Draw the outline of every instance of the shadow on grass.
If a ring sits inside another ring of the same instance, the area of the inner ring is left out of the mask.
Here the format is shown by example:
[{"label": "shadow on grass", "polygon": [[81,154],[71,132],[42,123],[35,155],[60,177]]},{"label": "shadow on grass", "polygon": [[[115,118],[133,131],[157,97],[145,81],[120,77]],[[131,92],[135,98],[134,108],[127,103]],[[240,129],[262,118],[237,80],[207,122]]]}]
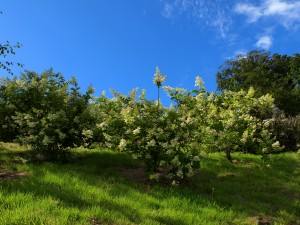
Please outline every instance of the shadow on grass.
[{"label": "shadow on grass", "polygon": [[[16,181],[0,183],[3,187],[6,194],[13,192],[31,193],[36,197],[50,196],[55,199],[59,199],[62,204],[67,207],[74,207],[80,209],[92,208],[96,206],[126,218],[132,223],[142,223],[143,217],[137,209],[131,206],[117,202],[120,197],[134,193],[139,193],[143,196],[148,196],[154,198],[159,202],[156,208],[160,208],[160,202],[173,197],[185,200],[199,207],[205,207],[206,202],[212,202],[222,209],[234,211],[237,215],[241,213],[249,217],[261,215],[267,215],[275,218],[279,211],[285,211],[295,215],[300,211],[299,204],[297,205],[300,189],[294,184],[288,183],[299,166],[299,160],[282,156],[276,156],[267,164],[252,158],[246,157],[242,160],[247,160],[246,164],[239,163],[235,164],[216,158],[207,158],[199,174],[179,187],[173,187],[157,184],[150,184],[128,181],[120,172],[119,168],[140,168],[140,162],[132,160],[130,156],[107,151],[91,152],[81,153],[68,164],[56,163],[45,163],[40,165],[32,164],[32,175],[21,182]],[[105,190],[106,197],[93,198],[93,194],[80,193],[80,188],[74,188],[66,183],[44,178],[50,175],[67,179],[77,178],[75,184],[95,188],[99,188]],[[188,222],[162,214],[146,216],[150,219],[162,224],[188,224]],[[152,205],[149,201],[146,205]]]},{"label": "shadow on grass", "polygon": [[[223,159],[210,157],[205,160],[200,174],[194,178],[190,183],[190,187],[200,194],[205,194],[213,201],[223,208],[246,214],[249,216],[267,215],[275,218],[282,212],[292,214],[295,218],[300,217],[300,206],[299,202],[300,196],[300,173],[299,155],[295,154],[280,154],[271,156],[267,161],[262,161],[259,157],[248,155],[238,155],[239,160],[235,163],[231,163]],[[300,221],[291,221],[291,224],[296,224],[300,222]]]},{"label": "shadow on grass", "polygon": [[[121,182],[122,178],[118,174],[118,167],[133,167],[138,166],[127,156],[117,157],[115,153],[110,152],[98,153],[92,152],[83,157],[73,159],[69,163],[55,162],[46,162],[42,164],[35,162],[31,162],[31,175],[20,182],[19,180],[10,180],[0,182],[4,196],[14,193],[32,194],[35,198],[40,199],[50,197],[60,202],[60,207],[75,208],[82,210],[90,209],[96,206],[101,208],[105,211],[109,211],[120,215],[133,223],[140,223],[141,219],[138,211],[130,207],[119,204],[114,201],[110,201],[111,198],[116,198],[120,195],[125,195],[131,189]],[[109,196],[108,200],[102,197],[98,199],[91,194],[85,195],[80,188],[73,187],[69,185],[67,179],[71,179],[76,177],[76,182],[73,181],[74,185],[80,185],[88,187],[103,188],[103,185],[109,189],[105,191]],[[113,222],[106,218],[107,223]],[[60,177],[63,181],[56,180]],[[47,177],[53,176],[53,180]],[[14,153],[7,153],[14,155]]]},{"label": "shadow on grass", "polygon": [[17,165],[23,165],[27,163],[32,157],[32,153],[34,153],[30,150],[26,150],[22,149],[19,145],[8,143],[10,144],[2,143],[0,141],[0,173],[6,172],[9,171],[17,171]]}]

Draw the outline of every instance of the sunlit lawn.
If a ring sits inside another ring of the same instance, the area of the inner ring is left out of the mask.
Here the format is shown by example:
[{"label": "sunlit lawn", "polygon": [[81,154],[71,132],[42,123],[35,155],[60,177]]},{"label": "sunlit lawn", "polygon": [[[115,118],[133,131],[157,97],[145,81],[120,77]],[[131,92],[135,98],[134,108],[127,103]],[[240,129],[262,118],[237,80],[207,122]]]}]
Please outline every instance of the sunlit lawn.
[{"label": "sunlit lawn", "polygon": [[0,224],[152,224],[258,224],[258,220],[275,224],[300,224],[300,156],[296,153],[283,154],[271,156],[269,161],[262,161],[259,156],[239,154],[234,154],[235,163],[228,162],[223,154],[212,154],[203,157],[199,174],[179,186],[172,186],[150,182],[145,177],[142,171],[140,162],[132,160],[129,156],[107,150],[92,150],[76,149],[69,163],[41,162],[30,161],[30,152],[14,144],[6,144],[0,143]]}]

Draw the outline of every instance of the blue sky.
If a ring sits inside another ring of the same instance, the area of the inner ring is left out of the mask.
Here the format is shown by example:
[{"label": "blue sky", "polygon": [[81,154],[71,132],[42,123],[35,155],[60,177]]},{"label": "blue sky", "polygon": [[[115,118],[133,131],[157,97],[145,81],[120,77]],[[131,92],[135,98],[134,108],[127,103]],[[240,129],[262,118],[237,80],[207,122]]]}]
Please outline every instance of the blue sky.
[{"label": "blue sky", "polygon": [[[1,29],[0,43],[4,43],[8,39],[11,43],[20,42],[23,46],[12,60],[26,64],[24,69],[35,71],[39,73],[53,66],[54,72],[60,72],[67,78],[75,76],[83,90],[91,83],[99,95],[104,89],[108,94],[110,87],[127,94],[132,88],[146,89],[148,98],[154,99],[156,95],[156,89],[151,80],[157,65],[168,78],[165,84],[174,87],[181,87],[191,90],[194,86],[195,77],[199,75],[203,78],[206,88],[210,91],[215,91],[217,86],[215,75],[222,63],[240,53],[244,54],[253,49],[265,49],[275,53],[292,55],[300,52],[300,0],[158,0],[63,0],[10,0],[1,2],[1,9],[3,13],[0,17]],[[164,103],[168,103],[168,96],[161,97]],[[15,75],[19,74],[20,69],[14,68]],[[5,71],[1,71],[0,77],[6,76]]]}]

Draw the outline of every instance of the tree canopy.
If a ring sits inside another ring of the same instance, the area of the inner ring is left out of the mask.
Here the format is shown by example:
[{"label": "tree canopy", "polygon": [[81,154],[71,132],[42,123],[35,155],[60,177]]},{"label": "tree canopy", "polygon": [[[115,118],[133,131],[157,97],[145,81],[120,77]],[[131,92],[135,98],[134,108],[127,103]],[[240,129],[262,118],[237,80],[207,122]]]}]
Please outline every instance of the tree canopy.
[{"label": "tree canopy", "polygon": [[218,89],[222,91],[227,90],[238,91],[242,89],[249,89],[251,86],[255,88],[257,97],[269,93],[275,98],[275,103],[280,109],[284,110],[287,115],[296,115],[300,113],[300,54],[295,54],[292,56],[276,54],[271,54],[270,52],[263,50],[255,50],[250,52],[246,55],[238,55],[235,59],[229,60],[219,67],[220,70],[217,74]]}]

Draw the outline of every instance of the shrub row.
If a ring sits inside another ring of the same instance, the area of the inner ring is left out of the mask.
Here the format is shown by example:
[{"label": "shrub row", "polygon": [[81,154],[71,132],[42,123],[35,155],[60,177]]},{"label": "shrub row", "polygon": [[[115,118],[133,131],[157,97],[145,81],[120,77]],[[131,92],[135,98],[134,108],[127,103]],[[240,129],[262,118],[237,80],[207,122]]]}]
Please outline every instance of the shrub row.
[{"label": "shrub row", "polygon": [[[151,178],[156,179],[163,177],[170,179],[175,183],[184,178],[192,176],[199,167],[202,152],[222,151],[226,153],[227,158],[231,161],[231,152],[239,151],[263,155],[283,151],[284,147],[294,151],[299,140],[299,117],[293,118],[286,118],[274,107],[274,99],[269,95],[265,95],[259,98],[254,97],[254,90],[242,91],[237,92],[227,91],[221,94],[207,92],[201,79],[197,76],[195,85],[197,89],[190,91],[166,86],[162,87],[177,105],[164,108],[159,101],[147,101],[144,89],[139,97],[137,97],[138,90],[134,89],[127,96],[113,90],[114,98],[108,98],[103,94],[97,98],[92,96],[94,90],[90,87],[83,95],[74,77],[67,82],[60,73],[55,74],[51,69],[39,75],[33,72],[26,72],[18,79],[2,79],[0,85],[0,141],[17,141],[53,158],[65,157],[66,149],[81,145],[88,146],[96,144],[131,154],[133,158],[139,158],[144,161],[145,168]],[[160,88],[166,79],[157,68],[154,80],[159,95]]]}]

